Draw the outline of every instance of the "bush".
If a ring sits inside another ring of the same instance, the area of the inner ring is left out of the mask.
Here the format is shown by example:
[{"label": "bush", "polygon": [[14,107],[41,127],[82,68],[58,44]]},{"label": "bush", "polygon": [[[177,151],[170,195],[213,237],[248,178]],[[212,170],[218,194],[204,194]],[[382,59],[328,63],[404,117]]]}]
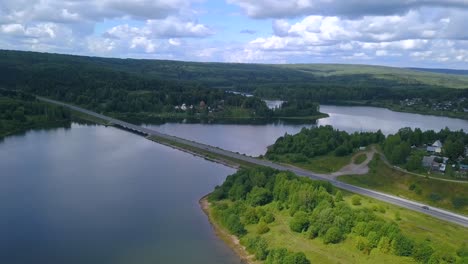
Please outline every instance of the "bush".
[{"label": "bush", "polygon": [[442,198],[440,195],[440,194],[435,193],[431,193],[429,196],[429,199],[434,202],[437,202],[443,199]]},{"label": "bush", "polygon": [[352,204],[356,206],[361,205],[361,198],[359,196],[355,195],[353,195],[351,199],[352,203]]},{"label": "bush", "polygon": [[267,257],[269,252],[268,249],[268,245],[265,239],[262,238],[257,236],[258,237],[250,238],[248,239],[245,244],[247,251],[254,254],[257,260],[265,260]]},{"label": "bush", "polygon": [[245,224],[255,224],[259,222],[259,218],[257,212],[255,208],[248,208],[244,213],[243,215]]},{"label": "bush", "polygon": [[342,192],[338,190],[335,195],[335,202],[338,202],[343,201],[343,197]]},{"label": "bush", "polygon": [[434,251],[427,242],[423,243],[422,243],[414,247],[413,254],[413,258],[417,261],[423,263],[427,263],[429,260]]},{"label": "bush", "polygon": [[247,196],[247,200],[249,201],[252,206],[261,206],[271,202],[272,198],[271,192],[267,189],[255,186],[249,193]]},{"label": "bush", "polygon": [[453,198],[452,199],[452,203],[455,208],[459,209],[464,207],[468,205],[468,198],[466,197],[455,197]]},{"label": "bush", "polygon": [[342,233],[338,227],[330,227],[332,228],[328,229],[324,237],[324,242],[327,244],[332,243],[334,244],[340,242],[342,238]]},{"label": "bush", "polygon": [[310,262],[302,252],[296,253],[291,252],[284,248],[279,248],[281,249],[277,249],[271,250],[266,259],[265,264],[310,264]]},{"label": "bush", "polygon": [[262,222],[259,223],[257,227],[257,233],[260,234],[264,234],[270,231],[270,229],[266,223],[262,221]]},{"label": "bush", "polygon": [[299,233],[304,231],[307,230],[308,227],[310,222],[309,221],[308,216],[305,212],[301,211],[298,211],[294,216],[289,225],[291,230]]},{"label": "bush", "polygon": [[226,222],[226,227],[231,231],[229,232],[233,233],[234,235],[241,236],[247,233],[246,232],[244,225],[241,222],[239,216],[235,215],[236,214],[230,214]]},{"label": "bush", "polygon": [[412,255],[413,247],[413,241],[406,237],[402,235],[397,235],[393,240],[391,244],[392,248],[394,254],[398,256],[410,256]]},{"label": "bush", "polygon": [[269,224],[275,221],[275,218],[273,214],[269,212],[264,216],[263,216],[261,220],[268,224]]},{"label": "bush", "polygon": [[336,147],[335,154],[335,155],[339,157],[344,156],[346,156],[349,152],[349,151],[346,147],[342,145],[337,148]]}]

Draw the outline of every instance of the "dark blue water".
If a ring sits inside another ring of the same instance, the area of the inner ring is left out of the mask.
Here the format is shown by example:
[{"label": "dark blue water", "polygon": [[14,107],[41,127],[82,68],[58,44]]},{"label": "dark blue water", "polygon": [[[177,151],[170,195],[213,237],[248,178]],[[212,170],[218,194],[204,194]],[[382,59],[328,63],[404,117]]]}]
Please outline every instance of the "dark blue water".
[{"label": "dark blue water", "polygon": [[113,128],[72,124],[72,129],[61,129],[45,131],[31,131],[23,135],[6,138],[0,145],[0,263],[45,263],[49,264],[86,263],[239,263],[239,259],[215,235],[206,217],[199,207],[198,200],[217,185],[222,183],[227,175],[232,174],[234,170],[149,141],[140,136]]}]

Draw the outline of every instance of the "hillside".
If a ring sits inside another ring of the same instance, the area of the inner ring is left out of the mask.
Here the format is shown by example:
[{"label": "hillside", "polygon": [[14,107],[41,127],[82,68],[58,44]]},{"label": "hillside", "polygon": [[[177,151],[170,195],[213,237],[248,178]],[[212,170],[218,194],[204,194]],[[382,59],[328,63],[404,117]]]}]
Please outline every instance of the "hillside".
[{"label": "hillside", "polygon": [[445,74],[426,69],[413,69],[368,65],[324,64],[279,64],[275,65],[267,64],[212,63],[191,62],[160,60],[123,59],[91,57],[31,52],[0,50],[0,66],[2,70],[6,68],[19,70],[24,69],[74,67],[72,68],[91,67],[109,71],[115,71],[155,78],[174,81],[196,81],[212,88],[240,88],[263,84],[304,83],[326,79],[330,82],[339,82],[351,76],[359,82],[365,81],[371,84],[377,79],[389,81],[386,85],[398,87],[410,84],[425,87],[468,88],[468,76]]}]

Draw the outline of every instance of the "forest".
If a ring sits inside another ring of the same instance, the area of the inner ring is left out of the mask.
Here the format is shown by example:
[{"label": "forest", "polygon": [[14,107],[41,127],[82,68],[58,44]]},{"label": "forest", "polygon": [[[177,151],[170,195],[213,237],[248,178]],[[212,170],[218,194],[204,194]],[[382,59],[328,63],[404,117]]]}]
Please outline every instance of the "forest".
[{"label": "forest", "polygon": [[[302,252],[293,252],[285,248],[270,247],[269,241],[274,235],[266,236],[277,219],[282,214],[289,215],[288,225],[291,232],[291,240],[295,236],[304,236],[311,240],[318,240],[325,244],[341,244],[353,239],[355,251],[367,255],[374,251],[387,255],[410,257],[420,263],[465,263],[468,259],[468,248],[464,245],[459,245],[458,253],[448,251],[433,243],[429,240],[417,240],[409,237],[402,230],[397,222],[384,219],[379,216],[379,211],[385,212],[385,208],[376,207],[376,211],[365,208],[359,208],[361,197],[354,195],[351,200],[352,206],[344,202],[342,192],[327,182],[316,181],[306,178],[296,176],[289,172],[281,172],[266,168],[245,169],[227,177],[226,181],[209,195],[209,200],[212,204],[214,219],[233,234],[239,237],[241,242],[256,259],[269,263],[311,263]],[[397,221],[400,216],[396,215]]]},{"label": "forest", "polygon": [[164,117],[201,118],[262,118],[301,117],[318,116],[318,103],[307,102],[300,100],[291,101],[284,110],[276,109],[269,109],[264,101],[257,97],[248,97],[227,92],[223,89],[211,89],[195,80],[189,81],[176,81],[150,75],[136,73],[128,69],[124,71],[119,68],[117,62],[126,62],[119,60],[112,60],[113,64],[117,69],[104,66],[100,64],[98,59],[63,55],[41,54],[26,52],[10,52],[2,51],[0,57],[5,57],[0,62],[0,69],[3,73],[0,77],[0,87],[17,90],[48,97],[82,106],[99,112],[103,112],[123,118],[128,114],[157,115]]},{"label": "forest", "polygon": [[[311,103],[346,103],[375,104],[386,107],[398,106],[403,99],[419,98],[428,101],[416,111],[428,110],[433,103],[449,101],[453,104],[466,104],[468,100],[457,102],[461,98],[468,98],[468,89],[451,89],[443,74],[425,73],[421,71],[388,69],[383,67],[378,74],[369,70],[360,73],[361,66],[346,66],[347,72],[340,74],[339,68],[344,65],[308,65],[302,66],[218,63],[201,63],[155,60],[114,59],[15,51],[0,51],[0,88],[16,89],[73,103],[101,112],[112,113],[148,113],[186,117],[192,115],[211,115],[215,117],[245,117],[312,116],[316,114],[313,106],[307,107]],[[282,112],[273,113],[268,110],[258,97],[280,99],[290,103]],[[223,93],[228,90],[242,91],[254,94],[256,99],[246,99]],[[468,79],[457,79],[452,74],[450,80],[458,80],[453,86],[459,88],[468,88]],[[183,105],[193,106],[192,111],[182,112],[174,107]],[[462,105],[449,113],[465,116]],[[412,111],[406,107],[401,111]],[[444,110],[441,114],[449,114]],[[246,102],[252,100],[257,102]]]},{"label": "forest", "polygon": [[335,130],[332,126],[327,125],[309,129],[304,128],[298,133],[294,135],[287,134],[282,137],[278,138],[275,144],[269,147],[265,157],[274,161],[283,161],[302,162],[314,157],[330,154],[337,156],[344,156],[352,153],[359,147],[382,143],[386,139],[381,131],[373,132],[358,132],[350,134],[344,131]]},{"label": "forest", "polygon": [[69,124],[71,119],[71,115],[69,110],[61,107],[51,105],[37,101],[34,97],[24,93],[0,89],[0,138],[4,137],[8,135],[24,131],[33,128],[46,127],[59,124]]}]

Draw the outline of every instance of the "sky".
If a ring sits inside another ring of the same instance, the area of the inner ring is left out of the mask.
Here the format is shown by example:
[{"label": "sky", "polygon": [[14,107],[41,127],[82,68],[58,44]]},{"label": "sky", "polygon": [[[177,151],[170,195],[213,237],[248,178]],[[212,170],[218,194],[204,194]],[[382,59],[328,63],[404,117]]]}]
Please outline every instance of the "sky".
[{"label": "sky", "polygon": [[109,57],[252,63],[343,63],[384,65],[402,67],[446,68],[468,69],[468,0],[219,0],[0,0],[0,49],[24,50]]}]

